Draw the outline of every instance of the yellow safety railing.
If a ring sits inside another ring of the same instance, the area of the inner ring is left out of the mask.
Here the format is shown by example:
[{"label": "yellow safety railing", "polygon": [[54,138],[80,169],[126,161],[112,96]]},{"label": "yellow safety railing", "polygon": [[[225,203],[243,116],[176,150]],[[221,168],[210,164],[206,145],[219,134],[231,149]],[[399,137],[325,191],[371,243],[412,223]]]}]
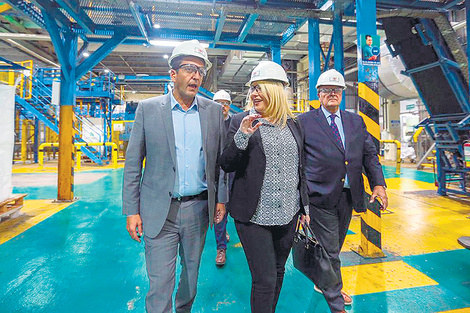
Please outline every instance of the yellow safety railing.
[{"label": "yellow safety railing", "polygon": [[397,148],[396,167],[396,174],[400,174],[401,172],[401,142],[397,140],[380,140],[381,143],[388,143],[395,144]]},{"label": "yellow safety railing", "polygon": [[[33,73],[33,60],[26,60],[28,61],[17,62],[13,62],[20,65],[27,69],[26,71],[22,70],[8,70],[0,71],[0,81],[4,83],[9,85],[14,86],[18,77],[22,78],[17,86],[17,94],[21,97],[25,99],[30,99],[32,95],[32,80],[30,77]],[[0,62],[0,64],[7,64],[4,62]]]},{"label": "yellow safety railing", "polygon": [[295,102],[293,106],[292,113],[298,113],[298,114],[307,112],[308,111],[312,108],[318,109],[320,107],[320,103],[319,100],[307,100],[301,99],[296,102]]},{"label": "yellow safety railing", "polygon": [[417,142],[418,140],[419,135],[421,134],[424,129],[424,127],[419,127],[415,133],[413,134],[412,139],[413,137],[413,142]]},{"label": "yellow safety railing", "polygon": [[[113,142],[106,142],[104,143],[98,142],[94,143],[75,143],[74,145],[76,149],[76,169],[79,170],[81,169],[81,148],[84,146],[108,146],[112,147],[112,158],[113,168],[117,170],[117,145]],[[39,169],[44,169],[44,147],[59,147],[59,143],[43,143],[39,146],[38,153],[38,159]]]}]

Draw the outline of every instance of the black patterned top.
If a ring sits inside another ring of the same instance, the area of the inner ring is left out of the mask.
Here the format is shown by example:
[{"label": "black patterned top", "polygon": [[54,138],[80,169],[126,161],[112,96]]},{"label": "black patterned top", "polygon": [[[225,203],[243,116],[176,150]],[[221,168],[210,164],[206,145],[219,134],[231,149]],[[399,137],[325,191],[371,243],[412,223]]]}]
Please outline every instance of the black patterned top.
[{"label": "black patterned top", "polygon": [[[299,163],[298,146],[288,126],[282,127],[274,125],[264,119],[258,119],[263,123],[259,129],[261,136],[263,149],[266,157],[266,166],[260,198],[255,212],[251,219],[252,223],[269,226],[288,224],[299,210],[300,206],[299,191],[298,192],[299,178],[298,171]],[[235,133],[234,140],[237,148],[244,150],[247,148],[249,139],[252,134],[243,134],[240,129]]]}]

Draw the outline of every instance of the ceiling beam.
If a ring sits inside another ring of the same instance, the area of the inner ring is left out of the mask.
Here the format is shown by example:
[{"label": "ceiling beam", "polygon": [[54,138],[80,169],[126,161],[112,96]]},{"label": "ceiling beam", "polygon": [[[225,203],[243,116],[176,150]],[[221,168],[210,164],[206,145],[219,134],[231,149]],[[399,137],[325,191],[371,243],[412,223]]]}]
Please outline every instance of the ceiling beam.
[{"label": "ceiling beam", "polygon": [[247,36],[250,30],[254,24],[259,15],[257,14],[250,14],[246,19],[244,25],[243,24],[241,31],[240,29],[239,35],[237,41],[239,43],[243,43],[243,42]]},{"label": "ceiling beam", "polygon": [[144,16],[146,15],[141,12],[141,8],[140,5],[135,3],[132,1],[129,2],[129,8],[133,17],[136,22],[141,34],[147,40],[145,41],[149,41],[149,36],[146,27],[146,22],[147,18]]},{"label": "ceiling beam", "polygon": [[223,29],[226,19],[226,15],[224,10],[222,9],[217,20],[216,29],[214,37],[214,44],[218,42],[220,39]]},{"label": "ceiling beam", "polygon": [[[95,25],[88,15],[85,14],[83,10],[80,10],[79,4],[78,2],[74,3],[70,3],[69,0],[55,0],[58,5],[63,9],[76,21],[78,25],[84,29],[89,34],[94,32],[95,26]],[[75,8],[73,7],[78,8],[78,12]]]}]

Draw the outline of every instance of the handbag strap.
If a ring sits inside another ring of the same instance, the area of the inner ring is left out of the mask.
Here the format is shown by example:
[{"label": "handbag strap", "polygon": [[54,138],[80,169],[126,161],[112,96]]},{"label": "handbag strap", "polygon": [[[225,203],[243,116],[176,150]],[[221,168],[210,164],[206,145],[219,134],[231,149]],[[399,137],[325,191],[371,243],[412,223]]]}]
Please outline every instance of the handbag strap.
[{"label": "handbag strap", "polygon": [[318,241],[314,233],[309,224],[304,222],[304,223],[301,222],[301,218],[299,216],[297,223],[296,230],[296,232],[297,234],[300,230],[300,226],[302,226],[302,229],[305,235],[305,242],[308,243],[309,241],[314,244],[318,244]]}]

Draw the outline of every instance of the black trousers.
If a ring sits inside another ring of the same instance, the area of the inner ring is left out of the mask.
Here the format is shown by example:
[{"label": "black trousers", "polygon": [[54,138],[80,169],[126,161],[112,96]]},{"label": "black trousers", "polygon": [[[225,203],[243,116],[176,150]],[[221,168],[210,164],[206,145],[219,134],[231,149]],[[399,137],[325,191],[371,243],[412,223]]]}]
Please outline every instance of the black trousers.
[{"label": "black trousers", "polygon": [[275,311],[282,285],[285,271],[285,264],[289,255],[292,246],[296,223],[298,216],[297,214],[289,224],[280,226],[263,226],[248,222],[247,224],[235,220],[235,225],[247,259],[252,278],[251,303],[251,311],[254,313],[271,313]]},{"label": "black trousers", "polygon": [[339,312],[344,310],[344,300],[341,294],[343,286],[341,272],[341,262],[339,256],[342,247],[351,221],[352,213],[352,203],[351,194],[349,189],[343,189],[338,205],[332,208],[321,208],[310,205],[311,226],[315,235],[319,242],[325,249],[331,259],[332,265],[340,281],[335,285],[323,290],[323,294],[330,308],[331,312]]}]

